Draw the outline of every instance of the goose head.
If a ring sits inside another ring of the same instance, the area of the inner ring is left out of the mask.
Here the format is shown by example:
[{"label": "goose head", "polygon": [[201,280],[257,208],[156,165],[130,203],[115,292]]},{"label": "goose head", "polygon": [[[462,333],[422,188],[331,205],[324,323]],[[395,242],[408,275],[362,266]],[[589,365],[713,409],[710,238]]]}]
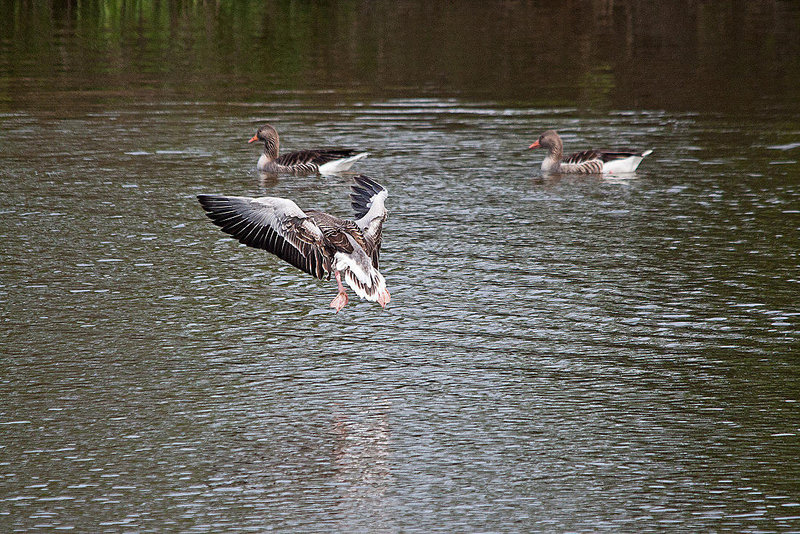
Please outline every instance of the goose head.
[{"label": "goose head", "polygon": [[248,140],[248,143],[252,143],[260,140],[265,143],[265,153],[272,157],[274,159],[278,157],[279,143],[279,137],[277,132],[270,124],[265,124],[259,128],[254,136]]},{"label": "goose head", "polygon": [[529,149],[538,148],[544,148],[550,151],[557,150],[563,146],[560,136],[553,130],[547,130],[541,134],[537,140],[529,146]]}]

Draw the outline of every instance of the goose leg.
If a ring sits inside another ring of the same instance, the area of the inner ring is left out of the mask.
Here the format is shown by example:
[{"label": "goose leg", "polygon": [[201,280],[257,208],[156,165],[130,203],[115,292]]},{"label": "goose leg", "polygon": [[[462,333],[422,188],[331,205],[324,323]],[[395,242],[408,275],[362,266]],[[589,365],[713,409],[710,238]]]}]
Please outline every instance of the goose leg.
[{"label": "goose leg", "polygon": [[390,300],[390,294],[388,290],[384,290],[380,295],[379,293],[377,301],[384,309],[386,305]]},{"label": "goose leg", "polygon": [[338,287],[338,293],[337,295],[330,304],[330,307],[334,308],[337,313],[348,303],[348,298],[345,287],[342,285],[341,278],[339,271],[338,270],[334,272]]}]

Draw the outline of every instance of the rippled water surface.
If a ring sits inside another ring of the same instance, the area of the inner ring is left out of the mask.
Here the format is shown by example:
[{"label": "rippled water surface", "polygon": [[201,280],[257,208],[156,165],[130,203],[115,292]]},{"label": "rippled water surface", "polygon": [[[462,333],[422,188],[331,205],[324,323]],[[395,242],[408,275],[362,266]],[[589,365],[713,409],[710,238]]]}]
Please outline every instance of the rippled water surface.
[{"label": "rippled water surface", "polygon": [[[8,99],[0,119],[1,309],[0,530],[153,531],[695,531],[782,532],[800,530],[800,359],[800,268],[800,132],[793,99],[773,96],[763,106],[734,110],[639,107],[604,109],[428,94],[340,94],[311,88],[268,92],[257,102],[211,94],[192,100],[175,94],[91,101],[71,86],[58,93],[63,103]],[[368,148],[371,156],[356,166],[389,189],[381,266],[393,298],[386,310],[356,298],[338,315],[326,306],[336,294],[335,282],[319,282],[264,252],[238,245],[208,222],[194,196],[199,193],[289,197],[302,206],[348,216],[350,176],[268,177],[254,170],[259,149],[245,142],[264,121],[279,128],[283,150],[335,145]],[[541,175],[541,153],[526,149],[541,131],[556,127],[569,151],[593,147],[654,149],[634,175],[602,178]]]}]

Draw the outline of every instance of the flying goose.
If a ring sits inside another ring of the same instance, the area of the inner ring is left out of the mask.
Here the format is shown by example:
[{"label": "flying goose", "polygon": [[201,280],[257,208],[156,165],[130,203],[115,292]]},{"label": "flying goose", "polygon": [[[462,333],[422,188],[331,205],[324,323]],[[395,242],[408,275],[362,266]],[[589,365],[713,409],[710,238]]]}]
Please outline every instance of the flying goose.
[{"label": "flying goose", "polygon": [[379,303],[384,308],[391,298],[384,279],[378,268],[379,253],[382,240],[382,226],[388,214],[383,203],[388,195],[386,188],[366,176],[357,174],[351,187],[351,204],[356,216],[353,220],[344,219],[316,210],[302,211],[292,200],[275,197],[256,198],[212,195],[198,195],[198,200],[213,223],[245,245],[266,250],[318,279],[329,279],[332,272],[338,284],[338,294],[329,305],[338,312],[349,302],[342,279],[363,299]]}]

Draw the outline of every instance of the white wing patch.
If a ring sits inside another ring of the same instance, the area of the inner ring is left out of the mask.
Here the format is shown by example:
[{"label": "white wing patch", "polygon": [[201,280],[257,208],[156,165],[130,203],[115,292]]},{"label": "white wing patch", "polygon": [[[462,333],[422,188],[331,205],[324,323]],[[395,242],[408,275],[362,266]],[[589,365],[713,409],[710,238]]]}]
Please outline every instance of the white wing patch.
[{"label": "white wing patch", "polygon": [[385,210],[385,200],[388,196],[388,193],[385,189],[374,195],[373,195],[367,205],[369,208],[368,212],[362,217],[355,221],[358,226],[363,230],[367,228],[370,222],[376,218],[384,216]]}]

